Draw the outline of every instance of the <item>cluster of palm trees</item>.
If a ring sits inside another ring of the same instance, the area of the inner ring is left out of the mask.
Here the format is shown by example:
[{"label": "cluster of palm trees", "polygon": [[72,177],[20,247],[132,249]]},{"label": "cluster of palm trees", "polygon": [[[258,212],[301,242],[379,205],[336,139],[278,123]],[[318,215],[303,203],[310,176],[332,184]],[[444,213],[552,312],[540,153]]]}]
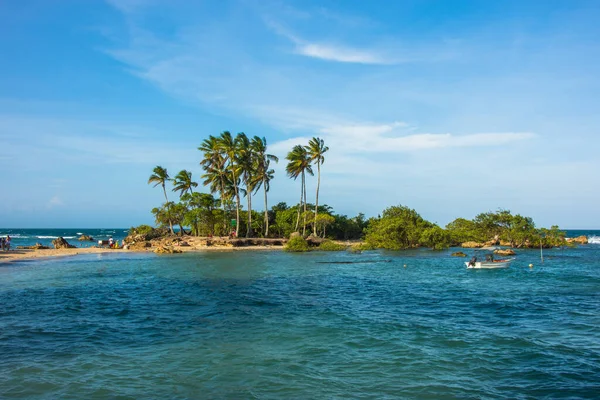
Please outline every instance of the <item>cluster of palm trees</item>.
[{"label": "cluster of palm trees", "polygon": [[[241,196],[246,196],[248,209],[246,237],[252,236],[252,196],[262,188],[264,193],[264,215],[265,237],[269,232],[269,223],[267,194],[270,189],[270,183],[274,176],[274,171],[271,167],[271,162],[279,162],[278,157],[267,153],[267,139],[256,136],[250,138],[242,132],[234,136],[227,130],[216,136],[210,136],[197,148],[204,154],[200,164],[204,172],[201,178],[212,194],[218,194],[225,216],[225,203],[235,202],[236,217],[235,222],[235,232],[237,236],[240,223]],[[301,176],[301,196],[295,230],[298,230],[300,219],[300,208],[304,207],[304,235],[306,224],[306,174],[315,175],[311,166],[316,164],[318,173],[315,213],[314,235],[316,232],[321,165],[324,161],[324,154],[328,149],[321,138],[312,138],[307,146],[296,145],[287,155],[288,164],[286,168],[287,175],[295,179]],[[192,173],[183,169],[172,180],[164,167],[156,166],[147,183],[162,187],[166,202],[166,208],[169,204],[165,182],[173,181],[173,191],[180,192],[180,199],[187,193],[192,194],[193,189],[199,185],[192,180]],[[169,227],[173,234],[173,223],[169,218]]]},{"label": "cluster of palm trees", "polygon": [[267,153],[267,142],[265,138],[254,136],[251,140],[245,133],[238,133],[235,137],[228,131],[224,131],[218,136],[210,136],[204,140],[198,149],[203,153],[203,158],[200,163],[205,173],[202,175],[204,185],[208,186],[212,194],[218,192],[223,208],[227,200],[234,200],[236,208],[236,222],[235,229],[237,234],[240,224],[240,211],[241,195],[246,196],[248,209],[246,237],[251,237],[252,215],[252,195],[257,193],[262,186],[264,194],[265,210],[264,214],[265,222],[265,236],[268,235],[268,222],[267,194],[270,188],[270,182],[274,176],[274,170],[270,168],[271,161],[278,162],[278,158],[274,155]]},{"label": "cluster of palm trees", "polygon": [[303,215],[304,219],[303,224],[303,236],[305,235],[307,211],[306,190],[306,173],[313,175],[312,165],[316,163],[318,178],[317,183],[313,230],[313,235],[317,235],[318,202],[319,198],[320,180],[321,166],[325,160],[324,155],[329,149],[325,144],[323,140],[317,137],[313,137],[307,146],[297,145],[290,151],[286,157],[288,163],[286,167],[287,175],[296,180],[300,175],[301,179],[301,194],[296,223],[296,231],[299,229],[300,211],[303,206]]}]

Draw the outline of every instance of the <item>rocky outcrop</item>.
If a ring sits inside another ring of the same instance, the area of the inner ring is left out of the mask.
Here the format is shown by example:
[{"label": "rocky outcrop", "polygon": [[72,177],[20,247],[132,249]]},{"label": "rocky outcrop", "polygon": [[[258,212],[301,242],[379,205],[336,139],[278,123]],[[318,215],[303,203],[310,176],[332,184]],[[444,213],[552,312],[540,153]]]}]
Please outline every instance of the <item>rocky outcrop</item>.
[{"label": "rocky outcrop", "polygon": [[315,236],[311,234],[311,235],[306,238],[307,242],[309,245],[310,246],[318,246],[326,240],[316,236]]},{"label": "rocky outcrop", "polygon": [[141,241],[140,242],[136,242],[126,245],[128,250],[144,250],[151,247],[151,242]]},{"label": "rocky outcrop", "polygon": [[96,240],[92,237],[84,234],[85,235],[81,235],[78,239],[80,241],[94,241]]},{"label": "rocky outcrop", "polygon": [[137,242],[143,242],[148,241],[159,238],[162,238],[169,235],[168,229],[164,228],[156,228],[158,229],[148,227],[148,230],[141,233],[134,230],[134,233],[129,235],[122,240],[126,244],[131,244]]},{"label": "rocky outcrop", "polygon": [[588,244],[588,240],[587,236],[583,235],[581,235],[581,236],[573,238],[568,238],[565,240],[569,243],[582,244]]},{"label": "rocky outcrop", "polygon": [[451,254],[451,256],[456,257],[464,257],[468,256],[464,253],[460,251],[456,252],[455,252]]},{"label": "rocky outcrop", "polygon": [[76,246],[72,245],[71,245],[62,237],[58,237],[58,238],[53,240],[52,243],[52,245],[56,248],[54,249],[72,248],[76,248]]},{"label": "rocky outcrop", "polygon": [[475,242],[469,241],[471,242],[466,242],[461,244],[461,247],[464,248],[480,248],[484,246],[484,244],[482,243]]},{"label": "rocky outcrop", "polygon": [[161,247],[157,247],[154,251],[154,253],[159,254],[173,254],[182,253],[182,250],[176,249],[172,248],[174,247],[166,246],[159,246]]},{"label": "rocky outcrop", "polygon": [[506,256],[515,255],[516,253],[511,249],[498,249],[493,251],[494,254]]}]

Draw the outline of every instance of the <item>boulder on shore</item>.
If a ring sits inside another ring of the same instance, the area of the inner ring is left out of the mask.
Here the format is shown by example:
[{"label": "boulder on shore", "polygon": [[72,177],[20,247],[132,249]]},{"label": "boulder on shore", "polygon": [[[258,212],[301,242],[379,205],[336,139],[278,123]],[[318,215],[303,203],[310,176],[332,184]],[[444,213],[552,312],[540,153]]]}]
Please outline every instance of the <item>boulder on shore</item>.
[{"label": "boulder on shore", "polygon": [[151,247],[151,243],[150,242],[142,241],[140,242],[136,242],[126,245],[128,250],[143,250]]},{"label": "boulder on shore", "polygon": [[165,246],[159,246],[161,247],[157,247],[154,251],[154,253],[159,254],[171,254],[182,253],[182,250],[171,248],[173,247]]},{"label": "boulder on shore", "polygon": [[573,238],[568,238],[565,240],[569,243],[586,244],[588,244],[588,240],[587,236],[583,235],[581,235],[581,236]]},{"label": "boulder on shore", "polygon": [[455,252],[451,254],[451,256],[456,257],[464,257],[468,256],[464,253],[460,251],[456,252]]},{"label": "boulder on shore", "polygon": [[498,249],[493,251],[494,254],[506,256],[515,255],[516,253],[511,249]]},{"label": "boulder on shore", "polygon": [[325,241],[325,239],[315,236],[311,234],[306,239],[309,246],[318,246]]},{"label": "boulder on shore", "polygon": [[95,241],[93,237],[83,234],[85,235],[81,235],[78,239],[80,241]]},{"label": "boulder on shore", "polygon": [[76,246],[70,244],[62,237],[58,237],[58,238],[53,240],[52,243],[55,248],[55,249],[70,248],[76,248]]},{"label": "boulder on shore", "polygon": [[470,241],[469,242],[465,242],[461,244],[461,247],[466,248],[480,248],[484,246],[484,245],[485,244],[476,242]]}]

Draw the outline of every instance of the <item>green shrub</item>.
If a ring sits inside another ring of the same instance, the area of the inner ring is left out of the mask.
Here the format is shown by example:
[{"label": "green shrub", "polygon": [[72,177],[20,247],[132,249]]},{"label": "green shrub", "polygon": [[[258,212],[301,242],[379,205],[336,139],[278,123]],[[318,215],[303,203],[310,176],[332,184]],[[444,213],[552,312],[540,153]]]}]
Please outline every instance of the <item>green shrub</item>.
[{"label": "green shrub", "polygon": [[141,225],[137,227],[131,227],[129,231],[130,236],[131,235],[136,235],[138,234],[143,235],[147,235],[153,233],[154,229],[154,228],[148,225]]},{"label": "green shrub", "polygon": [[309,247],[307,242],[303,237],[297,236],[298,237],[294,237],[289,240],[284,248],[285,251],[292,252],[304,252],[309,251]]},{"label": "green shrub", "polygon": [[324,240],[317,248],[321,251],[341,251],[346,250],[347,246],[334,242],[330,240]]}]

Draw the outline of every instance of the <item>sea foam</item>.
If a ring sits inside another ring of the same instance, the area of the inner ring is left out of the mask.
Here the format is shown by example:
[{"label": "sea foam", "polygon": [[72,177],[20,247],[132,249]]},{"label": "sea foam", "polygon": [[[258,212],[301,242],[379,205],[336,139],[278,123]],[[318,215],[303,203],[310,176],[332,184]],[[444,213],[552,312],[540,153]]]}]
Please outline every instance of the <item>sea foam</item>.
[{"label": "sea foam", "polygon": [[588,237],[588,243],[591,244],[600,244],[600,236],[592,236]]}]

